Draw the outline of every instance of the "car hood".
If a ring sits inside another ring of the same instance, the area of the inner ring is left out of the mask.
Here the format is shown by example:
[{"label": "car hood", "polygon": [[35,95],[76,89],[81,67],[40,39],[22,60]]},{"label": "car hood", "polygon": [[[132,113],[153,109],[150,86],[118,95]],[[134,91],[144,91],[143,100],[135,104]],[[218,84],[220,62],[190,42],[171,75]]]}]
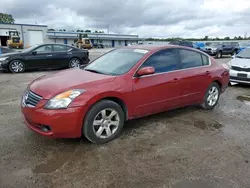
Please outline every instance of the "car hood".
[{"label": "car hood", "polygon": [[4,53],[0,55],[0,57],[4,57],[16,55],[20,55],[22,53],[20,52],[11,52],[9,53]]},{"label": "car hood", "polygon": [[231,64],[232,66],[245,67],[247,68],[248,66],[250,69],[250,59],[239,58],[235,58],[231,60]]},{"label": "car hood", "polygon": [[61,71],[57,73],[42,76],[30,83],[29,88],[31,91],[43,97],[43,99],[49,99],[62,92],[72,89],[86,89],[90,87],[94,87],[97,85],[112,81],[117,77],[108,75],[94,73],[86,71],[79,69],[68,69],[70,70]]}]

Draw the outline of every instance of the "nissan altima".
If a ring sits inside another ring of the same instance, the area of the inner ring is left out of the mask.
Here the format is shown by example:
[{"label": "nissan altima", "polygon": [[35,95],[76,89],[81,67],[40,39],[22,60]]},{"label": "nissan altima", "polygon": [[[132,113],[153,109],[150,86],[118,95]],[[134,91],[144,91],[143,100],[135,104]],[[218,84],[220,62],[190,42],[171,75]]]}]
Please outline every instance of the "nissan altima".
[{"label": "nissan altima", "polygon": [[105,143],[110,141],[117,137],[121,132],[125,121],[185,106],[198,104],[205,109],[211,110],[216,106],[222,93],[226,90],[229,82],[229,70],[227,66],[218,63],[210,56],[198,50],[182,46],[158,46],[152,45],[148,46],[140,45],[136,46],[131,46],[113,50],[98,58],[82,69],[71,69],[38,78],[29,84],[22,98],[22,112],[27,126],[34,131],[44,136],[69,138],[85,136],[90,141],[94,143]]},{"label": "nissan altima", "polygon": [[34,69],[57,68],[74,68],[79,67],[83,64],[87,64],[89,61],[89,54],[88,50],[79,49],[71,46],[60,44],[44,44],[40,45],[36,45],[26,49],[22,51],[15,52],[2,54],[0,57],[0,69],[7,71],[11,71],[13,73],[20,73],[25,71],[29,69]]}]

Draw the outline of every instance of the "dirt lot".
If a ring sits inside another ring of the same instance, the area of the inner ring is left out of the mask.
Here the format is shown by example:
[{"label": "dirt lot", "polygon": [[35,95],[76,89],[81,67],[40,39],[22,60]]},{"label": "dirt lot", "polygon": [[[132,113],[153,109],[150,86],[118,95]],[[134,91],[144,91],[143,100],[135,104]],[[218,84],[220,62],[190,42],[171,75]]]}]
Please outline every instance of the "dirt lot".
[{"label": "dirt lot", "polygon": [[[126,123],[121,137],[105,145],[97,145],[91,144],[85,139],[49,139],[32,132],[24,125],[20,111],[20,98],[27,84],[37,77],[54,71],[35,71],[16,75],[12,74],[0,73],[0,180],[0,187],[12,188],[33,187],[40,188],[51,187],[56,188],[91,187],[95,188],[102,187],[113,187],[144,188],[148,187],[177,188],[245,188],[250,187],[250,105],[236,99],[238,95],[250,93],[249,86],[237,86],[229,87],[221,97],[219,104],[213,111],[205,111],[195,107],[189,107],[171,111],[132,121]],[[99,56],[102,50],[91,50],[91,59]],[[227,62],[229,58],[225,58],[219,61]]]}]

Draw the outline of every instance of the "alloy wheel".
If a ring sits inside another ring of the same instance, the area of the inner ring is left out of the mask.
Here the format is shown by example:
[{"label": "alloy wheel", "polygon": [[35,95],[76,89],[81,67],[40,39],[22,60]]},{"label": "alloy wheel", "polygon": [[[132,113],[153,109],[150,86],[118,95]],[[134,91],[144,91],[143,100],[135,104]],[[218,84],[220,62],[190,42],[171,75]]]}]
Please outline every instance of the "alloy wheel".
[{"label": "alloy wheel", "polygon": [[24,64],[22,62],[18,61],[13,61],[11,64],[11,70],[16,73],[23,72],[24,70]]},{"label": "alloy wheel", "polygon": [[119,115],[117,111],[113,109],[107,108],[98,113],[94,119],[93,124],[93,129],[96,136],[103,139],[108,138],[113,135],[117,131],[118,127],[120,124],[120,119]]},{"label": "alloy wheel", "polygon": [[73,68],[80,68],[80,61],[77,59],[72,59],[70,62],[70,67]]},{"label": "alloy wheel", "polygon": [[208,93],[207,102],[209,106],[214,106],[216,103],[219,97],[219,92],[217,87],[213,86],[214,87],[211,87]]}]

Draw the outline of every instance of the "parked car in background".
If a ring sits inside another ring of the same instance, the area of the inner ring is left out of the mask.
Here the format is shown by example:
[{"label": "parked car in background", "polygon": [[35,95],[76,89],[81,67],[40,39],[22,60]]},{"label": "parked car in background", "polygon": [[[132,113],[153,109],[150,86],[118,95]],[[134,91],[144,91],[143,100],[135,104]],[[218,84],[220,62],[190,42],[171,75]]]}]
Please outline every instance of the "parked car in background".
[{"label": "parked car in background", "polygon": [[240,42],[239,44],[239,48],[237,52],[238,53],[244,49],[248,47],[250,47],[250,42]]},{"label": "parked car in background", "polygon": [[7,71],[11,71],[13,73],[19,73],[23,72],[28,69],[59,68],[68,67],[72,68],[79,67],[83,64],[87,64],[89,61],[89,54],[88,50],[80,49],[71,46],[60,44],[43,44],[41,45],[36,45],[19,52],[9,53],[3,54],[0,58],[0,68]]},{"label": "parked car in background", "polygon": [[15,51],[16,50],[12,49],[5,47],[0,46],[0,57],[2,53],[3,54],[8,53],[15,52]]},{"label": "parked car in background", "polygon": [[230,82],[237,83],[245,83],[250,84],[250,47],[247,47],[241,51],[236,55],[232,58],[232,60],[228,63],[230,70]]},{"label": "parked car in background", "polygon": [[229,81],[229,69],[218,63],[211,57],[201,51],[186,47],[169,45],[165,46],[153,45],[134,45],[113,50],[100,57],[92,62],[83,69],[73,69],[56,73],[38,78],[29,84],[22,98],[22,112],[27,126],[34,131],[42,135],[52,137],[80,137],[83,135],[90,141],[94,143],[105,143],[111,141],[119,135],[123,127],[124,121],[149,115],[172,109],[195,104],[199,104],[205,109],[213,109],[217,104],[221,95],[227,88]]},{"label": "parked car in background", "polygon": [[182,40],[172,40],[174,41],[170,41],[169,44],[173,45],[177,45],[189,47],[198,49],[198,47],[194,42]]},{"label": "parked car in background", "polygon": [[224,54],[225,55],[233,55],[237,54],[239,47],[239,43],[237,42],[225,42],[221,43],[217,42],[213,42],[207,45],[206,45],[205,49],[203,49],[201,50],[212,56],[215,56],[217,58],[222,58]]},{"label": "parked car in background", "polygon": [[95,43],[94,45],[93,43],[93,48],[104,48],[104,45],[101,43]]}]

